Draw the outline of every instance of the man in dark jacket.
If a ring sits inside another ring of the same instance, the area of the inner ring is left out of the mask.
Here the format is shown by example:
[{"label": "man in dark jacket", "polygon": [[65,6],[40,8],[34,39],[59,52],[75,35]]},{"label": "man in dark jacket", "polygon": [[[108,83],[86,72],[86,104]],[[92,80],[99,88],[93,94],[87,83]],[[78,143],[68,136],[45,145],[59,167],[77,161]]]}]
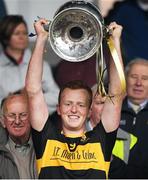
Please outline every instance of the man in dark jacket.
[{"label": "man in dark jacket", "polygon": [[[129,171],[128,175],[130,176],[127,178],[148,178],[148,172],[144,170],[148,168],[148,143],[147,139],[148,135],[148,61],[140,58],[138,58],[130,62],[126,68],[127,92],[127,96],[124,101],[123,103],[121,116],[120,127],[121,128],[137,137],[138,140],[135,146],[131,151],[129,157],[128,165],[131,167],[131,171]],[[134,170],[137,169],[136,171]]]}]

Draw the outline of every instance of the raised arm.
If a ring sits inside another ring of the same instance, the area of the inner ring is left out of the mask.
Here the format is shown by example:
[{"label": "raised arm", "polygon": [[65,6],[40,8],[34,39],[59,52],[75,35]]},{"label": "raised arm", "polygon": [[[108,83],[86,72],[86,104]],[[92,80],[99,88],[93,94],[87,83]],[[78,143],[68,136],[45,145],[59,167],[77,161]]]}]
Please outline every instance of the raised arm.
[{"label": "raised arm", "polygon": [[[111,132],[118,128],[120,119],[121,110],[123,97],[124,97],[124,93],[122,92],[121,83],[120,81],[118,72],[115,66],[115,64],[112,58],[109,61],[109,90],[108,94],[113,98],[111,99],[107,97],[106,99],[102,113],[102,115],[101,119],[106,132]],[[113,30],[112,31],[112,39],[117,52],[119,58],[123,69],[123,64],[122,59],[120,45],[120,39],[122,31],[122,26],[119,25],[114,22],[109,25],[109,29]]]},{"label": "raised arm", "polygon": [[50,67],[48,62],[44,61],[43,70],[42,84],[42,88],[44,93],[44,95],[48,108],[48,110],[50,114],[55,111],[58,103],[59,88],[54,79],[54,78],[51,67]]},{"label": "raised arm", "polygon": [[30,60],[26,77],[26,84],[25,86],[28,97],[29,108],[30,112],[30,119],[32,127],[37,130],[40,131],[42,130],[47,120],[48,116],[48,108],[46,103],[44,97],[42,90],[42,84],[43,64],[43,57],[44,49],[48,36],[48,32],[45,31],[43,27],[43,24],[47,24],[47,22],[45,19],[41,19],[35,23],[34,26],[36,31],[37,37],[34,50]]}]

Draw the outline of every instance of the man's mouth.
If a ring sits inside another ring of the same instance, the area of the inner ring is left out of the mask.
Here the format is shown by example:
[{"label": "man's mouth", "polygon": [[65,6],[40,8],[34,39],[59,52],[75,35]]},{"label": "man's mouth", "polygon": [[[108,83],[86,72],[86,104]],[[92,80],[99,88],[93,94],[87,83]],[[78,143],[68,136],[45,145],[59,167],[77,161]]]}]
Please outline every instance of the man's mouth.
[{"label": "man's mouth", "polygon": [[134,93],[135,93],[139,94],[143,92],[143,90],[139,89],[133,89]]},{"label": "man's mouth", "polygon": [[16,126],[18,127],[12,127],[16,130],[20,130],[23,126]]},{"label": "man's mouth", "polygon": [[68,118],[72,120],[78,120],[79,118],[79,116],[77,115],[68,115]]}]

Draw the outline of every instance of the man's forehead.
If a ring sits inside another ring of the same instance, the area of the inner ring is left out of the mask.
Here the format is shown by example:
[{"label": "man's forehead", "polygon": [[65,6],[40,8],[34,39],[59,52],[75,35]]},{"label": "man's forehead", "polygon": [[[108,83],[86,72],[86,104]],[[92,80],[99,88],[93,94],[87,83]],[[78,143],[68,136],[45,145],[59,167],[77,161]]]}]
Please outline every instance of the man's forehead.
[{"label": "man's forehead", "polygon": [[63,100],[69,102],[82,102],[84,103],[89,101],[88,92],[84,89],[74,89],[73,91],[73,89],[69,91],[68,90],[64,90],[62,94],[61,93],[61,98],[62,102]]},{"label": "man's forehead", "polygon": [[6,100],[7,104],[10,103],[24,102],[23,103],[27,102],[27,100],[25,96],[21,95],[15,95],[8,97]]},{"label": "man's forehead", "polygon": [[85,89],[73,89],[68,88],[64,89],[64,91],[62,93],[62,97],[63,95],[66,96],[68,94],[75,94],[79,96],[79,95],[84,94],[88,94],[87,90]]}]

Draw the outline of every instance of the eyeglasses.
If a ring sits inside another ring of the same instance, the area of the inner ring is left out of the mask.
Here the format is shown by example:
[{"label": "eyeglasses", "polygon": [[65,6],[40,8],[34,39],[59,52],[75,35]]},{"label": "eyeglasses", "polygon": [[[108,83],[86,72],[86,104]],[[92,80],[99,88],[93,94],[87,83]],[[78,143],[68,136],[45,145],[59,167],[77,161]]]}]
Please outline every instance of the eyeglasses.
[{"label": "eyeglasses", "polygon": [[23,121],[25,121],[28,117],[28,113],[26,112],[21,112],[23,113],[15,114],[16,113],[7,114],[3,115],[7,118],[8,121],[12,122],[16,120],[18,118]]}]

